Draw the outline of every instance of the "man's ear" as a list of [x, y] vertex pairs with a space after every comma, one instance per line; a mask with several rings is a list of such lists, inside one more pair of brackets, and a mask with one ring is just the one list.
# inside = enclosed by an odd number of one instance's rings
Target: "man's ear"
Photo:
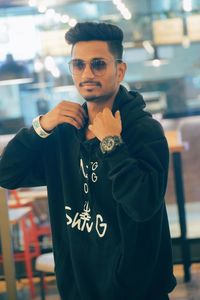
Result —
[[118, 71], [118, 78], [119, 84], [122, 80], [123, 82], [124, 77], [126, 72], [127, 66], [125, 62], [121, 62], [123, 63], [118, 63], [117, 67]]

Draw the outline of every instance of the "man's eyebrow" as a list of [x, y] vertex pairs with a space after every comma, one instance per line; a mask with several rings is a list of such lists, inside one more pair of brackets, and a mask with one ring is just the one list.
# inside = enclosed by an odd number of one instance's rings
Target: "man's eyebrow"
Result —
[[90, 60], [102, 59], [105, 59], [105, 57], [95, 57]]
[[79, 60], [84, 62], [84, 61], [88, 62], [87, 61], [99, 60], [97, 59], [105, 60], [108, 58], [104, 57], [92, 57], [92, 58], [88, 60], [82, 59], [84, 58], [75, 57], [71, 59], [74, 60]]
[[[90, 61], [100, 59], [107, 59], [104, 57], [92, 57], [90, 60]], [[72, 59], [84, 61], [84, 59], [80, 58], [76, 57], [78, 58], [74, 58]]]

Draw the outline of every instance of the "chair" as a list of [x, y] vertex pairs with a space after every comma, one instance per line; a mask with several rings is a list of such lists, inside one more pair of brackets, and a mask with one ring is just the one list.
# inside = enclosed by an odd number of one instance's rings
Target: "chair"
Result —
[[[31, 199], [21, 199], [17, 190], [9, 190], [10, 194], [14, 200], [14, 204], [8, 206], [11, 207], [18, 207], [27, 206], [31, 206], [33, 211], [34, 217], [36, 217], [38, 219], [36, 223], [36, 229], [38, 238], [42, 237], [43, 236], [51, 236], [51, 231], [50, 224], [49, 222], [45, 222], [44, 224], [39, 220], [40, 218], [39, 214], [43, 214], [43, 210], [42, 213], [35, 203], [36, 202], [38, 202]], [[44, 211], [44, 208], [43, 209]]]
[[[19, 234], [19, 243], [20, 247], [16, 248], [15, 242], [13, 246], [14, 258], [15, 262], [24, 262], [30, 290], [30, 295], [32, 299], [35, 297], [35, 289], [33, 279], [32, 260], [40, 255], [40, 249], [37, 235], [36, 228], [31, 207], [21, 207], [16, 208], [9, 208], [9, 216], [11, 227], [14, 230], [18, 225], [17, 231]], [[2, 263], [4, 258], [0, 254], [0, 263]]]
[[[29, 222], [31, 225], [31, 229], [32, 229], [29, 233], [29, 237], [27, 232], [26, 244], [24, 246], [24, 255], [25, 253], [24, 257], [22, 252], [19, 256], [19, 254], [15, 253], [15, 260], [17, 261], [24, 260], [28, 279], [29, 281], [30, 292], [32, 299], [35, 295], [35, 290], [33, 280], [32, 259], [37, 257], [41, 254], [41, 250], [40, 243], [39, 241], [41, 237], [47, 236], [51, 236], [51, 233], [50, 224], [40, 224], [40, 222], [36, 222], [35, 219], [37, 214], [39, 214], [35, 211], [35, 207], [33, 199], [21, 199], [19, 194], [17, 190], [9, 190], [10, 195], [11, 195], [14, 200], [14, 203], [12, 200], [12, 204], [9, 204], [9, 208], [15, 208], [30, 207], [31, 211], [28, 217], [29, 217]], [[21, 228], [24, 236], [26, 232], [26, 230], [25, 221], [22, 221]], [[29, 250], [32, 246], [32, 250], [29, 254]], [[31, 245], [34, 244], [34, 246]]]
[[52, 252], [50, 253], [42, 254], [38, 257], [37, 258], [35, 262], [35, 268], [40, 274], [40, 288], [41, 300], [45, 300], [45, 280], [44, 282], [45, 274], [48, 273], [54, 273], [55, 264], [54, 261], [53, 253]]

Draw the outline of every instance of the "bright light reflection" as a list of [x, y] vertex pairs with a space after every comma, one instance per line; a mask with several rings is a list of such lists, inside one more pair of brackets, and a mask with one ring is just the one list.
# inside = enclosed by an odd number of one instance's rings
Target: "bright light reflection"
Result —
[[30, 7], [34, 7], [38, 5], [37, 4], [36, 0], [29, 0], [29, 2], [28, 3]]
[[183, 10], [187, 12], [191, 12], [192, 10], [192, 0], [183, 0]]
[[155, 67], [160, 67], [161, 63], [162, 62], [158, 59], [154, 59], [152, 62], [152, 66]]
[[35, 72], [39, 73], [40, 72], [43, 70], [43, 62], [42, 64], [41, 60], [37, 59], [35, 59], [34, 64], [34, 68]]
[[145, 49], [149, 54], [153, 54], [155, 52], [154, 48], [150, 42], [151, 41], [146, 40], [144, 41], [143, 42], [143, 46]]
[[45, 14], [46, 17], [50, 19], [53, 18], [54, 18], [55, 12], [55, 10], [53, 9], [48, 9]]
[[126, 20], [130, 20], [132, 16], [129, 10], [127, 9], [126, 8], [123, 14], [123, 15]]
[[55, 68], [51, 70], [52, 75], [56, 78], [59, 78], [60, 76], [60, 72], [58, 68]]
[[70, 21], [68, 22], [70, 27], [74, 27], [77, 23], [77, 20], [72, 18], [73, 19], [68, 20]]
[[59, 23], [61, 19], [61, 15], [59, 13], [55, 13], [54, 18], [54, 22]]
[[124, 19], [129, 20], [132, 18], [132, 14], [131, 13], [124, 3], [122, 2], [124, 1], [118, 0], [114, 0], [112, 1], [113, 3], [119, 11], [123, 17]]
[[45, 68], [50, 71], [51, 69], [55, 67], [55, 63], [54, 59], [50, 56], [48, 56], [45, 58], [44, 65], [45, 63]]
[[69, 16], [67, 15], [62, 15], [61, 18], [61, 22], [63, 23], [67, 23], [69, 20]]
[[38, 12], [41, 13], [45, 13], [47, 9], [46, 5], [44, 4], [40, 4], [38, 8]]

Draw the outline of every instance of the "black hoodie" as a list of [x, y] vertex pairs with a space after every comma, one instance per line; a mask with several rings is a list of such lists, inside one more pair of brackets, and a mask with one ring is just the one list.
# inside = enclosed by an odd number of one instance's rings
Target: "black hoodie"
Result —
[[122, 121], [122, 138], [124, 143], [113, 152], [105, 155], [101, 153], [98, 139], [85, 140], [84, 135], [85, 129], [78, 130], [69, 124], [63, 124], [56, 127], [51, 135], [45, 139], [39, 137], [32, 128], [23, 128], [9, 143], [4, 151], [0, 163], [0, 185], [9, 189], [47, 185], [50, 216], [52, 229], [53, 243], [58, 289], [63, 300], [160, 300], [175, 287], [176, 281], [173, 275], [170, 236], [164, 198], [166, 188], [169, 156], [167, 143], [160, 125], [148, 112], [144, 111], [145, 104], [141, 96], [136, 92], [129, 92], [121, 85], [113, 106], [113, 112], [120, 110]]

